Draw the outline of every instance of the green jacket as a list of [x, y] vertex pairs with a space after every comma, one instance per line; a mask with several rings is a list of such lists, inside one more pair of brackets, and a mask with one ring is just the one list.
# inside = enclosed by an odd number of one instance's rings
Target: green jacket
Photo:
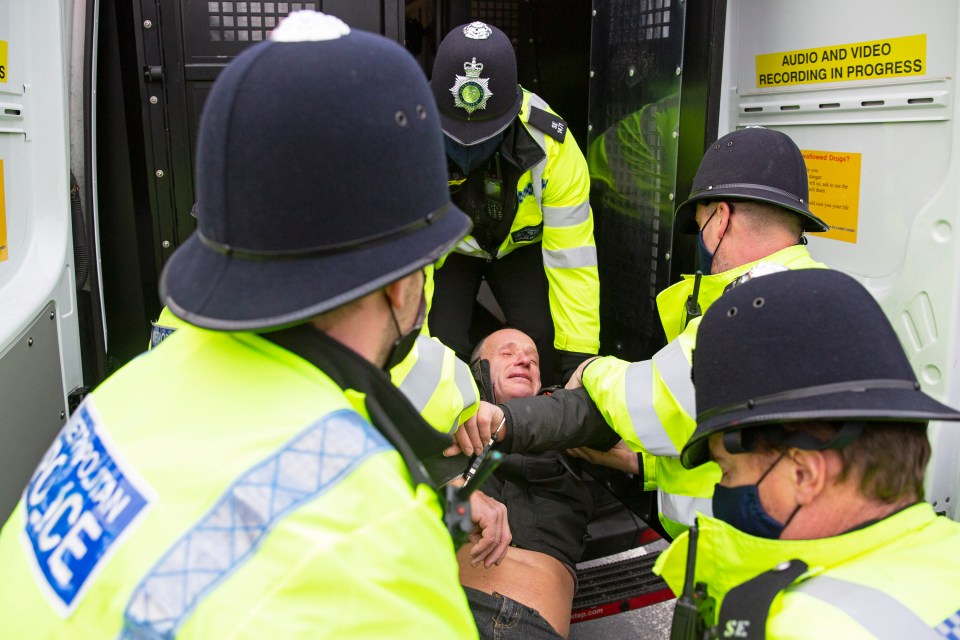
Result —
[[[773, 540], [750, 536], [717, 519], [701, 515], [697, 521], [699, 532], [694, 580], [707, 584], [707, 595], [717, 600], [717, 613], [731, 589], [787, 561], [798, 559], [806, 563], [809, 569], [774, 598], [766, 622], [766, 636], [769, 640], [840, 638], [847, 640], [886, 638], [907, 639], [957, 637], [960, 620], [960, 524], [935, 515], [929, 503], [919, 503], [864, 528], [829, 538], [809, 540]], [[659, 558], [654, 568], [678, 594], [683, 586], [689, 534], [683, 533]], [[720, 630], [721, 637], [736, 637], [736, 625], [727, 623]]]
[[[583, 384], [608, 423], [634, 451], [643, 452], [645, 487], [659, 490], [660, 520], [670, 536], [676, 536], [691, 525], [697, 511], [710, 514], [713, 488], [720, 478], [719, 468], [711, 462], [691, 470], [683, 469], [678, 454], [695, 429], [694, 389], [690, 369], [700, 318], [695, 318], [684, 327], [686, 299], [693, 291], [694, 276], [684, 276], [683, 280], [660, 293], [657, 298], [658, 310], [668, 343], [649, 360], [631, 363], [610, 356], [594, 360], [583, 372]], [[826, 268], [823, 264], [813, 260], [805, 246], [794, 245], [764, 258], [718, 274], [701, 277], [698, 300], [703, 313], [720, 296], [728, 285], [761, 263], [770, 263], [791, 269]]]
[[402, 457], [368, 421], [362, 393], [341, 389], [319, 369], [262, 337], [247, 333], [219, 333], [188, 327], [179, 330], [148, 356], [137, 358], [97, 388], [71, 417], [33, 476], [20, 503], [0, 533], [0, 636], [7, 638], [100, 638], [152, 633], [191, 637], [470, 638], [477, 634], [459, 580], [452, 542], [442, 520], [437, 494], [425, 485], [414, 486]]

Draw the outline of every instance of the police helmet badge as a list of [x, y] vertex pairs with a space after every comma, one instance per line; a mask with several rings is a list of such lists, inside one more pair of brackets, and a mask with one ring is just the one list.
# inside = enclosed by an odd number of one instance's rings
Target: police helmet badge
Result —
[[475, 56], [471, 62], [464, 62], [465, 76], [457, 75], [454, 85], [450, 89], [455, 101], [455, 106], [464, 109], [468, 115], [477, 110], [485, 109], [487, 101], [493, 94], [489, 89], [488, 84], [490, 79], [479, 77], [484, 65], [476, 61]]
[[476, 21], [466, 25], [463, 29], [464, 36], [470, 39], [481, 40], [489, 38], [493, 32], [491, 28], [483, 22]]

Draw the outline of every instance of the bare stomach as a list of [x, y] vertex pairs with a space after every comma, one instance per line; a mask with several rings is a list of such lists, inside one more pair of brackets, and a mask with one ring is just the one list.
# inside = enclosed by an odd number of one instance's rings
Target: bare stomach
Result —
[[475, 567], [471, 566], [469, 551], [471, 545], [464, 545], [457, 554], [460, 571], [460, 580], [462, 585], [491, 594], [495, 592], [508, 597], [536, 610], [561, 636], [568, 637], [571, 610], [574, 593], [574, 581], [572, 575], [563, 563], [544, 553], [511, 547], [500, 565], [485, 569], [482, 563]]

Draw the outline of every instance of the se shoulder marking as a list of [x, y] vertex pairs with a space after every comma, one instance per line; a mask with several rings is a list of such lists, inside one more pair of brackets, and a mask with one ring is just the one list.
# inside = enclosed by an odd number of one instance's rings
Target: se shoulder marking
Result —
[[528, 122], [538, 129], [561, 143], [564, 141], [567, 130], [567, 123], [556, 115], [531, 105]]

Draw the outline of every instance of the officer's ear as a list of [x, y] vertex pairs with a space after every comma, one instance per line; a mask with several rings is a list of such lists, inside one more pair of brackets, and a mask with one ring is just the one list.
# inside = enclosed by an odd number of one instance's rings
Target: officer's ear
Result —
[[394, 312], [402, 308], [406, 292], [404, 278], [401, 278], [386, 285], [383, 290], [390, 305]]
[[842, 466], [842, 462], [838, 453], [832, 450], [820, 451], [795, 448], [789, 448], [786, 457], [792, 467], [789, 479], [796, 503], [801, 506], [809, 505], [822, 495], [830, 486], [838, 481]]
[[721, 238], [726, 235], [728, 231], [732, 215], [735, 210], [735, 206], [733, 202], [721, 201], [718, 205], [717, 213], [719, 218], [717, 222], [717, 232]]
[[390, 305], [395, 312], [403, 308], [405, 304], [414, 304], [410, 301], [419, 301], [423, 295], [424, 285], [424, 277], [421, 271], [416, 271], [390, 283], [383, 288]]

